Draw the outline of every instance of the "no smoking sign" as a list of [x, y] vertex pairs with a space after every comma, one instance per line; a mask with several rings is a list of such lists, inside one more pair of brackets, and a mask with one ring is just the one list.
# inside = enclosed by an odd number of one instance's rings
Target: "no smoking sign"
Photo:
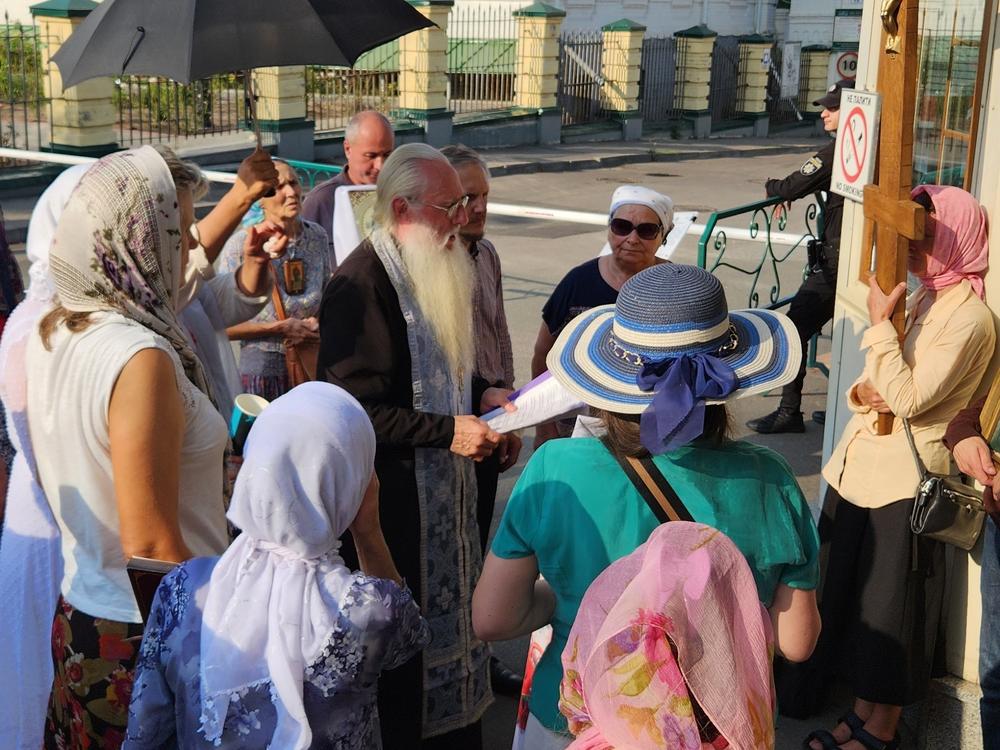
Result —
[[846, 89], [842, 93], [839, 122], [830, 190], [852, 200], [862, 203], [864, 186], [872, 181], [878, 137], [880, 102], [878, 94]]

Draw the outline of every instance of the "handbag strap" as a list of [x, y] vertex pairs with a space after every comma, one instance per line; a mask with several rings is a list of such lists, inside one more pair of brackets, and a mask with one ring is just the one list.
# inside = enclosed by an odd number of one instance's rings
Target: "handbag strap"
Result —
[[928, 472], [917, 450], [908, 419], [903, 418], [902, 421], [907, 439], [910, 448], [919, 473], [922, 480], [926, 478]]
[[664, 475], [655, 465], [650, 457], [640, 459], [632, 457], [620, 457], [608, 448], [660, 523], [672, 521], [684, 521], [693, 522], [694, 519]]
[[272, 282], [272, 288], [271, 292], [272, 300], [276, 315], [280, 321], [288, 318], [281, 298], [276, 271], [272, 263], [268, 263], [268, 267]]

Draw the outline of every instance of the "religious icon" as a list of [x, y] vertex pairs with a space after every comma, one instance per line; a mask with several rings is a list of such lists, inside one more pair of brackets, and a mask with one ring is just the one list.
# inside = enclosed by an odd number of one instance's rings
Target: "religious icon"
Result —
[[285, 261], [283, 268], [285, 292], [290, 295], [299, 295], [305, 292], [305, 270], [303, 260], [291, 258]]

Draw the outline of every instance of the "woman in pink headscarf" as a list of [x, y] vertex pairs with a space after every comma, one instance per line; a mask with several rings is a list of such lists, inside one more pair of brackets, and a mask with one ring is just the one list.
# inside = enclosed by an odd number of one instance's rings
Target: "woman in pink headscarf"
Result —
[[[900, 342], [889, 316], [907, 289], [902, 282], [885, 295], [872, 277], [867, 304], [871, 322], [860, 343], [866, 352], [864, 372], [846, 393], [853, 415], [822, 474], [830, 485], [824, 508], [834, 516], [825, 536], [831, 541], [821, 611], [824, 627], [814, 659], [819, 683], [826, 684], [831, 666], [845, 643], [855, 702], [832, 731], [816, 730], [805, 741], [812, 750], [895, 750], [899, 745], [897, 728], [902, 706], [921, 700], [927, 689], [943, 590], [944, 551], [941, 543], [911, 534], [909, 521], [919, 474], [903, 426], [909, 422], [918, 454], [929, 471], [944, 474], [955, 472], [942, 438], [950, 418], [969, 403], [982, 379], [995, 347], [993, 316], [984, 303], [983, 275], [988, 265], [987, 225], [984, 210], [968, 192], [952, 186], [919, 186], [911, 196], [926, 209], [925, 239], [910, 244], [909, 269], [921, 285], [907, 300], [904, 340]], [[892, 434], [879, 436], [877, 426], [879, 413], [894, 413]]]
[[753, 576], [743, 555], [724, 533], [701, 523], [671, 522], [660, 525], [643, 545], [605, 570], [589, 587], [583, 599], [562, 656], [564, 670], [560, 706], [576, 739], [570, 750], [723, 750], [770, 750], [774, 745], [774, 696], [771, 679], [772, 633], [769, 614], [759, 602]]

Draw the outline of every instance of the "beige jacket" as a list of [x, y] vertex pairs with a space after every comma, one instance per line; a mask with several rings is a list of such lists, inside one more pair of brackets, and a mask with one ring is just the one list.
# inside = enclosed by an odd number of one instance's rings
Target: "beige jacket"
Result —
[[950, 418], [968, 405], [979, 386], [994, 349], [995, 331], [990, 309], [973, 292], [969, 283], [965, 281], [946, 291], [923, 312], [911, 318], [910, 310], [917, 309], [927, 291], [922, 287], [908, 299], [905, 340], [901, 348], [891, 322], [886, 321], [869, 328], [862, 337], [861, 349], [867, 349], [864, 372], [847, 392], [848, 405], [855, 413], [823, 471], [823, 477], [840, 495], [859, 507], [876, 508], [913, 496], [919, 477], [900, 419], [894, 419], [891, 435], [877, 435], [877, 413], [857, 401], [854, 386], [868, 378], [897, 417], [908, 417], [921, 458], [932, 473], [952, 473], [951, 456], [941, 441]]

